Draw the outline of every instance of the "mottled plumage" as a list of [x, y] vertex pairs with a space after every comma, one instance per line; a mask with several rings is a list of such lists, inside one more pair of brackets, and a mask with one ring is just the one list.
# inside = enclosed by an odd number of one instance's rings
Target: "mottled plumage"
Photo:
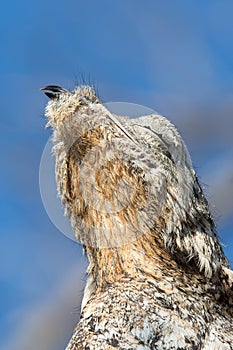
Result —
[[165, 118], [157, 114], [133, 119], [114, 115], [105, 108], [91, 87], [81, 86], [70, 92], [55, 86], [48, 86], [43, 90], [48, 90], [47, 94], [51, 99], [46, 108], [46, 116], [49, 120], [48, 125], [53, 127], [54, 153], [56, 160], [56, 178], [58, 190], [66, 214], [70, 219], [76, 237], [83, 245], [90, 262], [88, 271], [89, 277], [83, 299], [81, 318], [68, 345], [66, 350], [91, 349], [196, 349], [233, 349], [233, 321], [232, 317], [233, 275], [219, 242], [206, 200], [191, 163], [188, 152], [180, 136], [174, 126]]

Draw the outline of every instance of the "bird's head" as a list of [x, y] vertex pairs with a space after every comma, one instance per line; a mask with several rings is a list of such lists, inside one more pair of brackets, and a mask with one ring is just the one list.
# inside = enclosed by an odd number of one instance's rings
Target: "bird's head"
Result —
[[81, 106], [86, 106], [91, 103], [98, 103], [100, 102], [94, 90], [91, 86], [79, 86], [73, 91], [69, 91], [59, 86], [55, 85], [48, 85], [40, 89], [40, 90], [44, 91], [45, 95], [49, 97], [50, 100], [46, 107], [45, 115], [49, 120], [47, 126], [51, 126], [56, 127], [67, 118], [76, 113]]
[[[119, 251], [128, 258], [128, 247], [131, 246], [133, 256], [143, 251], [151, 256], [160, 255], [162, 249], [164, 254], [168, 252], [175, 259], [184, 263], [195, 264], [208, 278], [214, 275], [221, 263], [228, 264], [216, 235], [214, 224], [208, 208], [208, 204], [203, 193], [190, 160], [188, 152], [177, 130], [167, 119], [157, 114], [132, 119], [113, 114], [101, 103], [92, 87], [88, 86], [79, 86], [71, 92], [55, 85], [50, 85], [41, 89], [51, 99], [46, 107], [45, 115], [49, 120], [47, 125], [53, 127], [54, 154], [56, 158], [56, 176], [58, 191], [65, 209], [65, 213], [69, 217], [77, 239], [85, 246], [90, 248], [95, 262], [97, 251], [102, 257], [103, 252], [116, 251], [119, 256]], [[150, 249], [154, 248], [153, 255], [146, 247], [146, 239], [150, 244]], [[159, 244], [162, 248], [158, 250]]]

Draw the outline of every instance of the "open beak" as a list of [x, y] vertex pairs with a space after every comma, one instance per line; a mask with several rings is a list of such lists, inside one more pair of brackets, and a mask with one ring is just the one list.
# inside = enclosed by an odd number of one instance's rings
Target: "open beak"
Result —
[[[39, 89], [46, 92], [45, 93], [45, 95], [47, 95], [50, 99], [54, 99], [59, 97], [60, 93], [63, 93], [69, 91], [65, 89], [55, 85], [50, 85], [46, 86], [42, 88]], [[49, 90], [47, 91], [44, 90]]]

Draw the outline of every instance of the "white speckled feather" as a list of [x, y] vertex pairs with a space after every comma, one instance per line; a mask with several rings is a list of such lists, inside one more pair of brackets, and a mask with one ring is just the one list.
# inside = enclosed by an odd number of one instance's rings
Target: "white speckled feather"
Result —
[[218, 239], [213, 221], [204, 195], [192, 166], [188, 151], [175, 127], [165, 118], [157, 114], [133, 119], [111, 114], [102, 104], [91, 87], [81, 86], [71, 92], [55, 89], [56, 93], [45, 109], [48, 120], [48, 126], [53, 126], [54, 152], [56, 159], [56, 177], [58, 189], [66, 214], [70, 219], [76, 237], [83, 245], [90, 262], [88, 271], [89, 277], [83, 299], [81, 319], [76, 328], [66, 350], [77, 350], [126, 349], [130, 350], [157, 349], [188, 349], [199, 350], [233, 349], [233, 321], [232, 317], [233, 275]]

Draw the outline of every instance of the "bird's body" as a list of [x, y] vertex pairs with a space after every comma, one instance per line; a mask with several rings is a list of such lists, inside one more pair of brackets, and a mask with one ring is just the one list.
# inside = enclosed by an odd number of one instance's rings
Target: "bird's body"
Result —
[[133, 119], [113, 115], [100, 102], [92, 88], [85, 86], [78, 87], [73, 93], [57, 87], [50, 86], [48, 96], [53, 99], [46, 108], [46, 115], [49, 119], [48, 125], [53, 126], [54, 152], [56, 159], [56, 177], [58, 189], [66, 214], [70, 219], [76, 238], [82, 243], [90, 261], [88, 272], [89, 276], [83, 299], [81, 319], [68, 345], [67, 350], [84, 349], [88, 350], [115, 349], [141, 350], [146, 349], [233, 349], [232, 290], [233, 275], [219, 242], [207, 203], [194, 171], [186, 148], [180, 136], [173, 125], [166, 119], [157, 114]]

